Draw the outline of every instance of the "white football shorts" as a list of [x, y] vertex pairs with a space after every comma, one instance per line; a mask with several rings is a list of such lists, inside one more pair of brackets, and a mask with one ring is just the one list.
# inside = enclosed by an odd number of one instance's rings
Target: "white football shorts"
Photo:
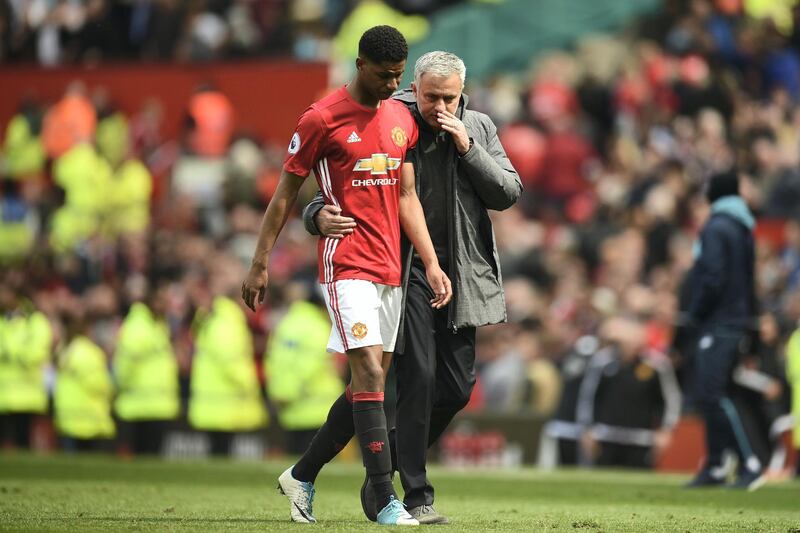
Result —
[[327, 351], [344, 353], [348, 350], [368, 346], [381, 345], [384, 352], [393, 352], [399, 327], [402, 299], [402, 287], [388, 286], [365, 280], [349, 279], [320, 284], [332, 324], [332, 328], [327, 347]]

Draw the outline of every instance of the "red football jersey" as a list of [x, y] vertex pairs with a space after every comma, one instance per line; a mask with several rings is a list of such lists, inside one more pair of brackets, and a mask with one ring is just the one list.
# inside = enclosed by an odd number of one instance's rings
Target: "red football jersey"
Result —
[[408, 150], [416, 145], [418, 134], [416, 123], [404, 104], [391, 99], [383, 101], [377, 109], [366, 107], [356, 102], [346, 88], [342, 88], [311, 105], [301, 117], [290, 143], [284, 166], [286, 171], [305, 177], [313, 169], [326, 203], [341, 207], [341, 216], [353, 217], [357, 225], [353, 233], [341, 239], [321, 238], [318, 244], [320, 282], [324, 283], [345, 279], [361, 279], [398, 287], [401, 281], [400, 231], [398, 207], [401, 168]]

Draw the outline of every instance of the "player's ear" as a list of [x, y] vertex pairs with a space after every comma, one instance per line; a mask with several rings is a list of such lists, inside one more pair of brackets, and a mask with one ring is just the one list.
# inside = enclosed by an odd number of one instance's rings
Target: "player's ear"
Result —
[[363, 68], [366, 62], [363, 58], [359, 57], [357, 57], [355, 62], [357, 71], [361, 71]]

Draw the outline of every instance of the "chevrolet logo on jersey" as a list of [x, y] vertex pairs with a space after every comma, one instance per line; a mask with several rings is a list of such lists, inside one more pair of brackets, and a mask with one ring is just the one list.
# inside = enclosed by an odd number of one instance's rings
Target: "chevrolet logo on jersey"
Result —
[[401, 158], [391, 158], [385, 153], [381, 154], [372, 154], [371, 158], [363, 159], [359, 159], [354, 167], [353, 171], [364, 172], [368, 171], [373, 175], [386, 175], [391, 170], [395, 170], [399, 168], [401, 164]]

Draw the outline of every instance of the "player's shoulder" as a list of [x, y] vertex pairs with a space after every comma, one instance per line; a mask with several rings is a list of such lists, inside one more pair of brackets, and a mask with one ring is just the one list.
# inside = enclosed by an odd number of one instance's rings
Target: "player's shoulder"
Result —
[[341, 111], [342, 106], [347, 104], [347, 99], [341, 90], [336, 90], [311, 104], [304, 112], [302, 116], [307, 121], [312, 121], [321, 124], [327, 124], [337, 113]]
[[390, 98], [385, 100], [383, 105], [386, 105], [393, 113], [397, 113], [401, 116], [406, 117], [413, 120], [413, 116], [407, 105], [401, 101], [394, 98]]
[[347, 101], [347, 97], [344, 88], [340, 88], [331, 92], [322, 98], [313, 103], [311, 107], [320, 112], [338, 107]]

